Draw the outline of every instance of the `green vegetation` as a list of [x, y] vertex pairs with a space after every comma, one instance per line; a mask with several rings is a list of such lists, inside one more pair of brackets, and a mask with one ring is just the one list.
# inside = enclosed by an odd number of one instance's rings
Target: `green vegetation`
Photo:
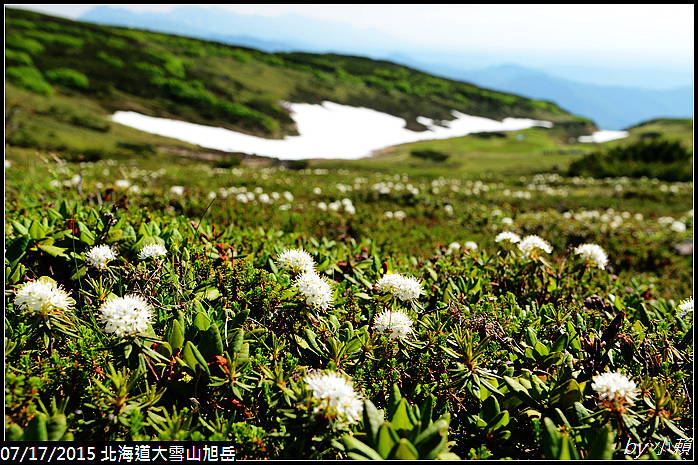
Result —
[[659, 133], [647, 132], [653, 136], [624, 146], [618, 146], [602, 151], [596, 151], [572, 163], [569, 169], [569, 176], [587, 176], [599, 178], [608, 177], [646, 177], [655, 178], [667, 181], [691, 181], [693, 176], [692, 167], [692, 154], [679, 141], [671, 141], [659, 138]]
[[[660, 119], [631, 128], [628, 140], [594, 144], [569, 144], [569, 136], [587, 125], [546, 103], [480, 90], [386, 63], [349, 57], [269, 54], [178, 37], [90, 25], [7, 9], [9, 65], [6, 82], [5, 243], [5, 430], [7, 440], [104, 441], [229, 441], [242, 459], [624, 459], [630, 443], [651, 445], [630, 453], [645, 458], [678, 458], [693, 434], [693, 316], [693, 183], [652, 178], [563, 176], [570, 164], [601, 149], [634, 159], [653, 157], [673, 139], [692, 149], [692, 123]], [[404, 144], [363, 160], [302, 160], [290, 162], [213, 151], [113, 124], [106, 116], [116, 108], [219, 124], [268, 135], [292, 132], [292, 120], [277, 100], [335, 98], [340, 102], [378, 102], [374, 108], [436, 118], [456, 100], [485, 112], [528, 109], [560, 119], [557, 126]], [[285, 251], [303, 249], [315, 273], [302, 274], [281, 259]], [[669, 149], [662, 158], [672, 163], [688, 154]], [[592, 244], [590, 256], [581, 255], [583, 244]], [[386, 285], [398, 273], [400, 285]]]
[[[50, 155], [11, 147], [6, 175], [6, 429], [8, 438], [78, 440], [233, 440], [239, 458], [455, 458], [507, 458], [622, 457], [627, 442], [677, 441], [692, 436], [692, 409], [681, 392], [692, 387], [692, 325], [677, 304], [692, 293], [692, 256], [677, 254], [675, 247], [691, 238], [693, 183], [560, 177], [556, 174], [517, 176], [478, 175], [449, 177], [394, 170], [375, 173], [367, 159], [333, 170], [331, 161], [307, 163], [303, 170], [241, 165], [224, 169], [192, 160], [146, 156], [151, 146], [123, 146], [134, 156], [71, 164]], [[306, 250], [331, 287], [333, 304], [325, 310], [312, 307], [293, 284], [298, 278], [279, 263], [281, 251], [298, 248]], [[132, 294], [141, 296], [154, 310], [146, 330], [126, 337], [107, 332], [100, 316], [105, 302]], [[316, 396], [307, 381], [310, 369], [350, 377], [363, 407], [357, 424]], [[21, 309], [16, 299], [26, 283], [52, 275], [75, 302], [63, 313]], [[600, 397], [594, 381], [605, 370], [621, 373], [636, 382], [634, 405]], [[422, 291], [414, 306], [379, 291], [375, 284], [390, 271], [419, 278]], [[553, 249], [538, 260], [527, 259], [515, 245], [494, 240], [502, 231], [541, 236]], [[389, 338], [377, 330], [377, 317], [386, 310], [401, 311], [413, 321], [408, 338]], [[602, 270], [573, 252], [582, 243], [599, 244], [609, 257]], [[117, 256], [98, 269], [87, 257], [96, 245], [110, 246]], [[139, 259], [146, 244], [164, 246], [167, 254], [159, 259]]]
[[[563, 124], [577, 120], [551, 103], [534, 101], [520, 97], [481, 89], [468, 84], [439, 78], [391, 63], [338, 55], [268, 54], [253, 50], [162, 34], [81, 23], [21, 10], [6, 9], [6, 44], [9, 60], [24, 67], [10, 74], [11, 81], [21, 88], [45, 94], [51, 93], [46, 85], [39, 82], [39, 76], [44, 75], [56, 87], [76, 90], [100, 103], [103, 115], [118, 109], [139, 111], [152, 116], [164, 116], [204, 124], [215, 124], [231, 129], [269, 137], [280, 137], [295, 131], [292, 120], [278, 101], [315, 102], [326, 100], [357, 106], [364, 106], [405, 118], [409, 128], [424, 128], [415, 118], [422, 116], [443, 120], [453, 119], [452, 110], [499, 119], [509, 116], [544, 119]], [[585, 134], [594, 129], [593, 123], [584, 120]]]
[[432, 150], [414, 150], [410, 152], [410, 155], [419, 158], [427, 160], [431, 160], [437, 162], [441, 162], [446, 161], [449, 157], [449, 155], [438, 151]]

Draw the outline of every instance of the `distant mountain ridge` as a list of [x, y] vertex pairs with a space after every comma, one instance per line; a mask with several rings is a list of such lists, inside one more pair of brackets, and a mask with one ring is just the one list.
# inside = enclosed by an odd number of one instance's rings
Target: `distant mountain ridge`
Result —
[[617, 130], [624, 129], [650, 119], [663, 117], [682, 118], [692, 118], [693, 110], [693, 87], [684, 87], [668, 90], [650, 90], [616, 86], [600, 86], [574, 82], [551, 76], [536, 70], [515, 65], [503, 65], [479, 71], [460, 73], [459, 77], [482, 87], [490, 87], [500, 91], [511, 92], [524, 97], [543, 99], [555, 102], [562, 108], [574, 114], [591, 118], [602, 128]]
[[[399, 40], [375, 30], [357, 28], [334, 22], [326, 22], [295, 15], [272, 17], [242, 15], [218, 8], [207, 8], [184, 6], [167, 13], [136, 13], [124, 9], [101, 5], [80, 16], [79, 20], [107, 25], [124, 26], [199, 38], [258, 49], [269, 53], [299, 51], [314, 53], [336, 53], [360, 55], [376, 59], [387, 59], [431, 74], [464, 81], [486, 88], [553, 102], [571, 113], [590, 118], [603, 129], [619, 130], [653, 118], [693, 118], [693, 90], [691, 86], [668, 90], [651, 90], [620, 86], [603, 86], [581, 83], [553, 76], [537, 70], [516, 65], [504, 65], [480, 70], [464, 69], [457, 58], [449, 60], [441, 53], [444, 63], [426, 63], [424, 52], [405, 51], [405, 44]], [[360, 47], [356, 44], [375, 44]]]

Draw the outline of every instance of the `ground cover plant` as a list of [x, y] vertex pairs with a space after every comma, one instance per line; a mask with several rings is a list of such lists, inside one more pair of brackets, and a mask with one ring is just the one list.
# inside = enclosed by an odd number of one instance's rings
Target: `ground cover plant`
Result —
[[558, 174], [444, 176], [426, 172], [374, 172], [366, 160], [333, 168], [334, 162], [314, 162], [297, 171], [278, 166], [224, 168], [200, 162], [149, 158], [70, 163], [56, 154], [23, 152], [6, 163], [6, 429], [7, 439], [100, 440], [228, 440], [235, 444], [239, 458], [620, 458], [629, 453], [660, 457], [687, 456], [692, 431], [692, 257], [675, 249], [692, 237], [692, 184], [642, 179], [566, 178]]
[[[149, 32], [96, 26], [8, 8], [6, 22], [5, 301], [5, 432], [8, 440], [231, 441], [239, 458], [381, 459], [556, 458], [692, 457], [693, 327], [693, 182], [657, 176], [657, 171], [622, 173], [615, 177], [568, 174], [569, 165], [591, 153], [615, 153], [628, 143], [675, 139], [692, 152], [692, 121], [655, 120], [630, 128], [627, 141], [580, 145], [569, 138], [591, 133], [594, 123], [565, 113], [556, 106], [430, 76], [390, 63], [337, 55], [273, 54]], [[109, 122], [107, 115], [117, 108], [217, 124], [265, 136], [293, 133], [293, 124], [278, 100], [313, 102], [325, 99], [369, 107], [401, 116], [416, 130], [416, 115], [444, 119], [452, 108], [489, 117], [522, 116], [555, 121], [554, 127], [405, 144], [364, 160], [303, 160], [290, 163], [241, 154], [222, 154]]]

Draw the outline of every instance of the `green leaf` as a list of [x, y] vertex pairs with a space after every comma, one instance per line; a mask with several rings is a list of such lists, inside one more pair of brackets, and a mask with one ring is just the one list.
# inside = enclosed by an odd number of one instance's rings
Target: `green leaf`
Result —
[[242, 326], [249, 316], [250, 310], [245, 308], [235, 315], [232, 319], [232, 327], [238, 327]]
[[534, 329], [530, 327], [527, 327], [524, 334], [526, 342], [532, 347], [536, 347], [537, 339], [536, 334]]
[[406, 436], [407, 433], [412, 430], [413, 426], [411, 422], [408, 414], [408, 410], [409, 406], [406, 399], [403, 398], [399, 403], [397, 408], [395, 412], [390, 419], [391, 424], [397, 433], [402, 437]]
[[537, 353], [539, 355], [542, 357], [547, 357], [545, 356], [549, 355], [549, 351], [547, 347], [545, 345], [538, 341], [536, 341], [534, 345], [534, 349]]
[[168, 360], [172, 358], [173, 351], [172, 348], [168, 342], [164, 342], [159, 343], [156, 349], [156, 352], [164, 357]]
[[46, 209], [48, 217], [52, 220], [52, 223], [56, 221], [59, 221], [64, 219], [63, 215], [61, 215], [61, 213], [54, 209], [50, 207]]
[[349, 435], [344, 435], [341, 440], [349, 457], [353, 459], [360, 459], [381, 460], [385, 459], [379, 453], [354, 437]]
[[418, 452], [418, 458], [429, 460], [435, 459], [438, 454], [445, 448], [447, 440], [447, 435], [449, 426], [449, 422], [442, 418], [440, 418], [421, 433], [415, 440], [414, 446]]
[[[211, 320], [200, 310], [195, 316], [192, 325], [200, 331], [205, 331], [209, 328], [211, 324]], [[202, 308], [199, 301], [195, 301], [195, 305], [198, 303], [199, 308]]]
[[399, 442], [393, 449], [389, 455], [387, 459], [410, 460], [415, 460], [419, 459], [419, 453], [411, 443], [406, 439], [402, 438]]
[[384, 420], [383, 415], [369, 399], [365, 399], [363, 415], [364, 425], [368, 427], [367, 437], [369, 441], [369, 445], [375, 448], [377, 444], [378, 431]]
[[248, 362], [249, 360], [249, 343], [243, 343], [243, 344], [240, 350], [236, 355], [236, 360], [238, 364], [243, 364]]
[[214, 321], [204, 333], [197, 347], [205, 360], [209, 360], [217, 355], [222, 356], [224, 349], [222, 340], [219, 329], [216, 323]]
[[612, 460], [615, 447], [615, 440], [616, 434], [608, 423], [598, 430], [593, 440], [589, 441], [588, 453], [585, 458], [589, 460]]
[[554, 460], [559, 458], [561, 449], [562, 436], [553, 422], [550, 418], [545, 417], [543, 420], [543, 428], [541, 434], [541, 442], [543, 457], [548, 460]]
[[327, 349], [323, 344], [322, 348], [317, 341], [317, 336], [310, 328], [305, 330], [306, 339], [312, 350], [316, 352], [316, 354], [324, 356], [328, 353]]
[[43, 227], [37, 220], [33, 220], [29, 228], [28, 227], [28, 232], [30, 236], [33, 240], [38, 240], [43, 239], [46, 235], [46, 231]]
[[12, 423], [6, 431], [6, 435], [5, 440], [9, 442], [20, 441], [23, 439], [23, 435], [24, 433], [21, 427], [15, 423]]
[[506, 409], [495, 416], [492, 420], [488, 422], [486, 429], [488, 433], [498, 429], [505, 426], [509, 424], [509, 414]]
[[48, 441], [48, 436], [46, 418], [43, 413], [37, 413], [28, 424], [24, 430], [23, 441]]
[[58, 441], [63, 437], [67, 430], [67, 420], [65, 414], [56, 414], [49, 419], [47, 423], [47, 437], [49, 441]]
[[239, 328], [236, 332], [229, 347], [229, 352], [233, 354], [241, 351], [243, 345], [244, 335], [244, 328]]
[[483, 403], [482, 408], [480, 412], [480, 416], [487, 422], [496, 417], [500, 412], [500, 408], [499, 403], [495, 396], [489, 396]]
[[169, 344], [174, 352], [178, 351], [184, 344], [184, 336], [180, 325], [178, 320], [173, 319], [169, 328], [167, 335], [167, 340]]
[[12, 220], [11, 223], [15, 231], [21, 235], [29, 235], [29, 231], [27, 227], [15, 220]]
[[566, 349], [569, 342], [569, 336], [566, 332], [559, 337], [553, 345], [551, 351], [552, 352], [561, 352]]
[[400, 439], [395, 430], [388, 423], [384, 423], [378, 428], [376, 450], [381, 457], [387, 458], [394, 447], [398, 443]]
[[182, 352], [181, 357], [188, 367], [192, 369], [196, 374], [197, 370], [197, 366], [206, 373], [210, 375], [208, 367], [205, 360], [197, 348], [193, 344], [191, 341], [187, 341]]
[[582, 388], [573, 378], [555, 388], [551, 394], [550, 399], [550, 407], [557, 407], [563, 410], [573, 406], [577, 402], [582, 401], [584, 397]]
[[530, 407], [538, 407], [540, 404], [533, 399], [526, 388], [520, 383], [516, 380], [507, 376], [504, 376], [504, 380], [510, 390], [514, 393], [516, 397], [520, 400], [526, 405]]
[[388, 407], [388, 417], [391, 418], [396, 411], [402, 397], [398, 385], [394, 384], [389, 398]]
[[10, 262], [10, 266], [14, 268], [16, 264], [24, 255], [31, 238], [28, 234], [24, 234], [11, 239], [7, 243], [7, 248], [5, 256], [8, 261]]
[[434, 402], [435, 399], [433, 395], [429, 395], [425, 400], [422, 405], [420, 409], [420, 418], [421, 420], [420, 433], [427, 429], [432, 423], [432, 417]]
[[69, 249], [54, 246], [50, 245], [38, 245], [38, 249], [49, 254], [54, 257], [59, 257], [68, 260], [71, 258], [64, 252]]

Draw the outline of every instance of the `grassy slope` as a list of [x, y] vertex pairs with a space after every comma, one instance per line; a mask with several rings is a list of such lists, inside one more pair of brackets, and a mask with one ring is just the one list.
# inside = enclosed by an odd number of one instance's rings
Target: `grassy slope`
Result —
[[[643, 123], [628, 129], [630, 135], [626, 138], [600, 143], [584, 143], [568, 144], [559, 142], [557, 135], [553, 130], [542, 128], [534, 128], [518, 131], [500, 133], [501, 137], [490, 137], [474, 134], [449, 139], [421, 141], [387, 148], [377, 152], [375, 158], [361, 161], [373, 168], [388, 171], [396, 165], [411, 172], [423, 172], [438, 176], [491, 173], [515, 176], [545, 172], [566, 170], [571, 162], [592, 151], [624, 145], [652, 136], [660, 135], [666, 138], [679, 141], [691, 150], [693, 146], [693, 120], [660, 119]], [[450, 155], [447, 161], [441, 163], [423, 160], [410, 156], [411, 151], [426, 149], [438, 151]], [[351, 163], [340, 161], [318, 161], [313, 162], [316, 167], [346, 167]], [[518, 136], [524, 136], [522, 141]]]
[[[35, 76], [28, 85], [38, 85], [49, 95], [30, 95], [9, 84], [6, 90], [7, 116], [16, 108], [7, 138], [11, 145], [78, 153], [87, 145], [110, 156], [121, 152], [109, 132], [114, 129], [88, 132], [89, 144], [75, 137], [75, 116], [106, 126], [105, 117], [115, 110], [133, 110], [148, 114], [219, 126], [268, 137], [280, 137], [295, 131], [293, 121], [277, 101], [312, 102], [324, 100], [368, 107], [405, 118], [412, 129], [421, 129], [416, 116], [448, 120], [453, 109], [470, 114], [495, 118], [510, 116], [532, 117], [554, 121], [567, 133], [586, 132], [595, 127], [590, 121], [570, 115], [553, 104], [478, 88], [469, 84], [438, 78], [392, 63], [339, 55], [268, 54], [253, 50], [163, 34], [86, 24], [26, 11], [6, 9], [6, 27], [7, 83], [16, 84], [31, 71]], [[87, 78], [87, 86], [68, 86], [50, 73], [57, 69], [71, 69]], [[118, 136], [140, 143], [140, 137], [125, 133]], [[42, 122], [31, 120], [40, 106]]]

